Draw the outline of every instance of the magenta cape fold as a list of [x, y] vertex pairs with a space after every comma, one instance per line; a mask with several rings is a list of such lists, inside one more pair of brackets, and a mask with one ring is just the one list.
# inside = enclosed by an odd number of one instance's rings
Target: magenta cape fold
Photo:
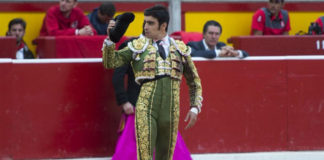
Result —
[[[114, 155], [113, 154], [112, 160], [137, 160], [136, 149], [135, 127], [135, 115], [123, 115], [121, 124], [125, 126], [120, 134], [117, 144]], [[179, 132], [178, 132], [176, 145], [173, 157], [173, 160], [192, 160], [190, 153], [185, 144]], [[125, 123], [123, 123], [123, 118], [125, 121]]]

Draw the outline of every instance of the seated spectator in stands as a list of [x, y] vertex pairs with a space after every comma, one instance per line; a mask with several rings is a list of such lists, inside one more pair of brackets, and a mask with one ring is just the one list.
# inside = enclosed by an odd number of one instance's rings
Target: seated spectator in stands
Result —
[[324, 24], [323, 26], [324, 22], [324, 16], [319, 17], [315, 22], [316, 24], [317, 22], [317, 26], [321, 29], [318, 31], [318, 34], [324, 34]]
[[269, 0], [268, 6], [257, 10], [253, 16], [252, 22], [251, 35], [289, 35], [290, 27], [290, 23], [289, 16], [287, 11], [282, 9], [284, 5], [284, 0]]
[[107, 28], [110, 20], [114, 18], [113, 17], [116, 11], [115, 8], [114, 4], [110, 2], [104, 2], [98, 7], [100, 8], [95, 8], [88, 16], [90, 22], [97, 32], [98, 35], [107, 35]]
[[48, 10], [43, 22], [43, 25], [40, 32], [40, 36], [50, 36], [71, 35], [95, 35], [96, 33], [95, 29], [93, 29], [87, 17], [86, 17], [81, 9], [77, 7], [77, 0], [60, 0], [58, 6], [54, 6], [52, 7]]
[[17, 41], [17, 46], [16, 59], [30, 59], [34, 58], [34, 56], [32, 52], [31, 52], [26, 44], [23, 39], [24, 35], [25, 35], [26, 23], [23, 19], [19, 18], [15, 18], [10, 21], [8, 26], [8, 30], [6, 34], [8, 36], [12, 36], [16, 37]]
[[219, 41], [222, 31], [222, 26], [217, 21], [211, 20], [206, 22], [203, 28], [203, 40], [195, 42], [190, 42], [189, 41], [188, 46], [190, 46], [192, 50], [191, 55], [193, 57], [202, 57], [206, 58], [225, 57], [245, 57], [249, 55], [246, 52], [238, 50], [234, 50], [234, 48], [230, 46], [228, 46], [224, 43]]

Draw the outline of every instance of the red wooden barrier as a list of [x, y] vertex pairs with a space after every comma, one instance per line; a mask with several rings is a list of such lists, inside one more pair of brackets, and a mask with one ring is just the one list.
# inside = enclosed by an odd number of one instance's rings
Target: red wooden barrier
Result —
[[5, 79], [1, 79], [0, 87], [1, 89], [0, 96], [6, 102], [0, 101], [0, 156], [11, 156], [15, 159], [25, 158], [30, 159], [81, 157], [95, 156], [99, 157], [110, 156], [113, 152], [117, 136], [116, 131], [119, 124], [120, 111], [116, 106], [112, 89], [111, 80], [111, 71], [104, 70], [101, 63], [46, 63], [44, 64], [34, 63], [28, 64], [0, 64], [1, 74], [6, 74]]
[[[322, 85], [324, 78], [324, 58], [316, 59], [287, 60], [282, 57], [270, 60], [256, 60], [252, 57], [244, 60], [231, 60], [199, 61], [195, 62], [202, 80], [204, 101], [202, 111], [195, 127], [187, 131], [183, 130], [185, 123], [183, 122], [184, 116], [188, 110], [188, 90], [182, 82], [181, 105], [181, 117], [180, 130], [191, 152], [196, 153], [241, 152], [294, 150], [324, 150], [324, 130], [323, 126], [324, 120], [323, 101], [324, 89]], [[58, 60], [54, 63], [48, 63], [47, 60], [13, 61], [14, 63], [0, 62], [0, 73], [6, 77], [0, 79], [0, 157], [9, 156], [15, 159], [20, 159], [88, 157], [107, 157], [112, 156], [117, 136], [116, 131], [119, 122], [120, 110], [116, 105], [111, 82], [111, 70], [104, 70], [99, 59], [84, 59], [76, 61], [91, 61], [89, 62], [74, 62], [74, 58], [69, 60]]]
[[296, 55], [324, 55], [324, 35], [314, 35], [292, 36], [282, 36], [275, 36], [235, 36], [228, 39], [228, 43], [233, 43], [233, 47], [236, 49], [241, 49], [246, 51], [252, 56], [273, 56]]
[[1, 50], [0, 51], [0, 58], [16, 58], [16, 53], [17, 49], [16, 42], [16, 38], [14, 37], [0, 37]]
[[[287, 98], [286, 87], [287, 83], [286, 74], [286, 61], [234, 61], [207, 61], [197, 63], [203, 86], [203, 96], [204, 98], [202, 112], [199, 116], [199, 121], [193, 130], [189, 132], [184, 132], [184, 138], [193, 153], [234, 152], [287, 150], [286, 134], [287, 136]], [[186, 93], [182, 91], [182, 97], [188, 98]]]
[[305, 150], [309, 149], [318, 150], [324, 150], [324, 137], [323, 139], [324, 131], [324, 87], [323, 83], [324, 81], [324, 77], [323, 60], [313, 60], [305, 63], [304, 61], [288, 61], [288, 89], [288, 119], [288, 145], [290, 150]]
[[[99, 36], [55, 36], [57, 37], [51, 36], [44, 36], [38, 37], [32, 42], [37, 45], [37, 53], [40, 58], [101, 58], [102, 56], [102, 52], [101, 50], [103, 41], [108, 36], [101, 36], [97, 35]], [[120, 41], [116, 44], [116, 48], [118, 48], [124, 41], [128, 39], [126, 36], [123, 36]]]

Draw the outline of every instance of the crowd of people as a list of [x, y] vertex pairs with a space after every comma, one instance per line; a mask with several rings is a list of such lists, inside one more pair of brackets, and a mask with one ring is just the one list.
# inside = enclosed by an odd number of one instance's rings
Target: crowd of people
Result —
[[[87, 15], [77, 6], [77, 0], [60, 0], [58, 5], [50, 7], [47, 12], [40, 31], [40, 36], [48, 36], [71, 35], [77, 36], [88, 35], [106, 35], [109, 22], [113, 19], [116, 12], [114, 4], [110, 2], [104, 2], [97, 8]], [[289, 35], [290, 27], [289, 11], [284, 10], [284, 0], [269, 0], [268, 5], [257, 10], [252, 17], [251, 31], [251, 35]], [[188, 45], [193, 49], [192, 56], [195, 57], [203, 57], [207, 58], [224, 57], [245, 57], [249, 55], [246, 51], [236, 50], [232, 47], [218, 41], [222, 32], [221, 24], [215, 20], [209, 20], [203, 27], [203, 40], [198, 42], [190, 42]], [[23, 39], [27, 24], [22, 18], [14, 18], [9, 24], [7, 36], [13, 36], [17, 37], [17, 49], [16, 58], [21, 59], [36, 58], [35, 54], [31, 53]], [[309, 34], [324, 34], [324, 29], [323, 24], [324, 16], [317, 19], [310, 27]], [[17, 26], [21, 26], [21, 32], [17, 31], [11, 31], [13, 23], [15, 27]]]
[[[40, 36], [58, 36], [62, 35], [71, 36], [81, 36], [86, 35], [90, 36], [95, 35], [105, 35], [107, 34], [106, 30], [109, 22], [114, 16], [116, 11], [113, 3], [109, 2], [105, 2], [101, 4], [98, 8], [95, 8], [87, 17], [84, 13], [77, 5], [78, 4], [77, 0], [59, 0], [59, 5], [56, 5], [49, 8], [44, 18], [42, 26], [40, 32]], [[6, 36], [15, 36], [17, 39], [17, 48], [16, 58], [21, 59], [36, 58], [35, 54], [31, 53], [23, 39], [25, 32], [27, 24], [23, 19], [19, 18], [15, 18], [9, 22], [9, 27]]]

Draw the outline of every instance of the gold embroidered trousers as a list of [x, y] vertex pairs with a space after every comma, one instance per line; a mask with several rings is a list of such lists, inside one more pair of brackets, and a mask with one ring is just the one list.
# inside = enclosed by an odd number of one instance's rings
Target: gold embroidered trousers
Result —
[[174, 80], [167, 76], [163, 78], [156, 80], [144, 83], [141, 88], [140, 94], [137, 102], [136, 113], [136, 118], [135, 122], [136, 126], [137, 152], [137, 160], [152, 160], [153, 154], [155, 151], [155, 160], [172, 160], [175, 146], [176, 142], [179, 118], [179, 95], [180, 81]]

